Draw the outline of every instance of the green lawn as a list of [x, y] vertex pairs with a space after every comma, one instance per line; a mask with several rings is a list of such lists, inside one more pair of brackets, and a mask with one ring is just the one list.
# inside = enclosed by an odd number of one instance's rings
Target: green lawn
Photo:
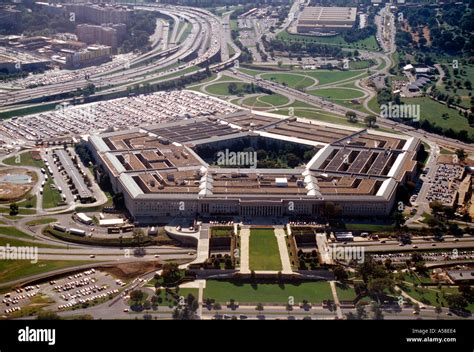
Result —
[[[229, 96], [233, 94], [229, 93], [228, 86], [229, 88], [229, 83], [224, 82], [220, 82], [220, 83], [211, 84], [204, 89], [210, 94], [215, 95], [222, 95]], [[235, 82], [236, 85], [238, 90], [243, 90], [244, 88], [245, 83], [241, 82]]]
[[13, 156], [5, 159], [3, 162], [8, 165], [15, 166], [28, 166], [40, 168], [44, 168], [44, 162], [41, 160], [33, 160], [31, 152], [25, 152], [17, 156]]
[[58, 205], [62, 200], [61, 193], [56, 189], [52, 189], [51, 187], [54, 183], [52, 179], [53, 178], [49, 178], [44, 187], [43, 194], [43, 208], [48, 209], [57, 207]]
[[[474, 82], [474, 66], [467, 63], [460, 63], [457, 77], [454, 74], [453, 63], [449, 62], [445, 65], [448, 70], [450, 75], [449, 81], [453, 84], [448, 88], [446, 84], [447, 82], [443, 83], [441, 87], [437, 89], [452, 96], [456, 95], [461, 97], [461, 103], [460, 105], [466, 108], [470, 108], [470, 98], [469, 94], [472, 95], [473, 91], [465, 88], [464, 83], [468, 81]], [[458, 81], [462, 85], [458, 88], [456, 84]]]
[[341, 99], [342, 100], [347, 100], [360, 98], [364, 96], [364, 94], [362, 91], [354, 89], [334, 88], [326, 88], [324, 89], [318, 89], [309, 91], [310, 94], [330, 99], [337, 100]]
[[56, 248], [63, 249], [67, 247], [46, 244], [22, 240], [11, 239], [7, 239], [2, 237], [0, 237], [0, 246], [6, 246], [7, 244], [11, 246], [22, 247], [33, 247], [35, 246], [39, 248]]
[[233, 227], [229, 227], [231, 226], [227, 227], [211, 227], [211, 233], [212, 237], [227, 237], [232, 235], [233, 231]]
[[305, 71], [302, 71], [307, 73], [307, 75], [316, 79], [319, 81], [319, 85], [329, 84], [352, 79], [358, 76], [366, 75], [366, 71], [351, 71], [329, 70], [309, 70]]
[[43, 219], [38, 219], [27, 222], [26, 225], [33, 226], [39, 225], [43, 225], [55, 222], [58, 220], [55, 218], [41, 218]]
[[249, 256], [250, 270], [281, 270], [282, 266], [278, 247], [277, 240], [272, 229], [251, 229], [250, 233]]
[[[458, 294], [459, 292], [457, 287], [444, 287], [444, 285], [440, 291], [437, 287], [423, 287], [419, 286], [416, 288], [413, 286], [405, 286], [403, 289], [406, 293], [415, 299], [425, 304], [435, 306], [439, 305], [443, 307], [447, 307], [446, 296], [452, 294]], [[472, 305], [468, 308], [472, 309]]]
[[[36, 210], [34, 209], [24, 208], [20, 208], [18, 209], [19, 215], [31, 215], [36, 214]], [[10, 212], [10, 208], [6, 206], [2, 206], [1, 208], [0, 206], [0, 214], [9, 214]]]
[[306, 282], [298, 284], [271, 284], [263, 283], [259, 284], [239, 283], [224, 281], [207, 280], [204, 292], [204, 299], [211, 298], [223, 304], [233, 299], [241, 304], [246, 303], [274, 303], [283, 304], [288, 303], [290, 297], [294, 297], [295, 304], [301, 303], [304, 299], [313, 304], [320, 304], [324, 300], [333, 299], [329, 283], [325, 281], [311, 282]]
[[289, 87], [299, 89], [303, 89], [312, 85], [316, 83], [314, 79], [306, 76], [304, 72], [302, 73], [265, 73], [260, 76], [264, 79], [274, 81], [280, 84], [284, 84]]
[[[422, 120], [429, 120], [432, 124], [434, 123], [444, 129], [452, 128], [455, 131], [459, 131], [463, 130], [467, 131], [470, 137], [474, 139], [474, 127], [470, 126], [467, 119], [460, 115], [457, 110], [449, 108], [445, 105], [426, 97], [421, 98], [406, 98], [402, 99], [404, 103], [411, 104], [420, 104], [420, 114]], [[442, 117], [443, 114], [448, 114], [447, 118]]]
[[262, 102], [259, 100], [258, 101], [258, 96], [253, 96], [246, 98], [242, 101], [242, 105], [244, 105], [253, 108], [258, 108], [256, 107], [263, 108], [271, 108], [271, 106], [269, 104]]
[[369, 231], [373, 232], [392, 231], [394, 226], [390, 225], [373, 224], [367, 223], [368, 224], [361, 223], [349, 223], [351, 224], [346, 224], [345, 226], [348, 231]]
[[266, 95], [261, 97], [260, 96], [258, 100], [262, 101], [262, 102], [270, 104], [276, 106], [280, 106], [285, 105], [289, 103], [289, 99], [286, 97], [279, 94], [272, 94], [270, 95]]
[[338, 297], [340, 301], [354, 301], [357, 296], [354, 289], [352, 287], [338, 283], [336, 283], [336, 289]]
[[4, 282], [34, 275], [39, 274], [58, 269], [82, 265], [89, 263], [88, 261], [57, 261], [53, 260], [49, 261], [45, 260], [41, 260], [34, 264], [27, 260], [17, 260], [13, 261], [7, 260], [0, 260], [0, 282]]
[[35, 208], [37, 203], [37, 196], [35, 195], [31, 195], [33, 196], [27, 196], [25, 200], [17, 203], [18, 206], [21, 207], [31, 208]]
[[[166, 289], [161, 289], [158, 295], [157, 296], [159, 297], [158, 302], [157, 300], [159, 306], [163, 306], [174, 307], [178, 305], [180, 297], [183, 297], [186, 301], [188, 294], [192, 294], [197, 300], [198, 298], [199, 289], [187, 288], [180, 288], [176, 294], [178, 295], [177, 299], [170, 293], [166, 293]], [[171, 291], [175, 292], [175, 290]]]
[[25, 233], [22, 231], [14, 227], [8, 226], [0, 226], [0, 234], [17, 237], [21, 238], [32, 239], [33, 239], [33, 236], [30, 235]]
[[353, 70], [367, 69], [375, 65], [375, 62], [371, 60], [362, 60], [360, 61], [350, 61], [349, 64], [349, 68]]
[[361, 40], [351, 43], [347, 42], [341, 35], [332, 36], [328, 37], [310, 36], [305, 35], [291, 34], [286, 31], [283, 31], [277, 35], [277, 39], [285, 41], [313, 42], [322, 44], [335, 45], [348, 48], [353, 48], [364, 49], [373, 51], [378, 49], [379, 47], [376, 39], [373, 35], [365, 39]]

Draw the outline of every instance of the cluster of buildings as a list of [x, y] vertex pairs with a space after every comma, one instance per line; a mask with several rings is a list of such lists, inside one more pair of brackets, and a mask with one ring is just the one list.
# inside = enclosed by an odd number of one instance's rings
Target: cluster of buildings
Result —
[[433, 67], [429, 67], [424, 65], [416, 65], [408, 64], [403, 67], [403, 70], [409, 79], [409, 83], [405, 87], [409, 92], [414, 93], [420, 92], [426, 86], [430, 84], [434, 80], [434, 76], [435, 70]]
[[0, 60], [0, 68], [6, 68], [8, 72], [27, 71], [37, 71], [44, 70], [52, 66], [57, 66], [71, 69], [94, 65], [109, 61], [111, 60], [112, 48], [109, 46], [97, 44], [88, 45], [88, 44], [77, 40], [77, 36], [73, 39], [60, 39], [56, 37], [36, 36], [31, 37], [15, 36], [6, 36], [0, 38], [0, 49], [9, 53], [10, 58], [3, 56]]
[[[393, 208], [398, 185], [412, 179], [417, 173], [416, 158], [420, 143], [416, 138], [358, 129], [294, 118], [284, 118], [278, 115], [240, 111], [232, 114], [192, 119], [93, 135], [89, 139], [89, 145], [98, 165], [108, 174], [115, 192], [123, 192], [126, 206], [133, 218], [140, 223], [162, 223], [176, 217], [188, 218], [203, 217], [257, 217], [306, 216], [317, 217], [325, 214], [327, 203], [333, 203], [335, 208], [340, 209], [340, 216], [387, 216]], [[289, 142], [311, 147], [315, 154], [308, 163], [295, 168], [239, 168], [207, 162], [199, 155], [203, 149], [221, 151], [232, 145], [248, 145], [254, 143], [285, 146]]]
[[[67, 39], [60, 39], [55, 36], [50, 37], [38, 36], [29, 37], [17, 36], [6, 36], [0, 38], [0, 45], [16, 50], [23, 55], [13, 54], [16, 59], [0, 56], [0, 68], [9, 73], [23, 71], [38, 71], [54, 66], [58, 66], [62, 68], [75, 69], [100, 64], [111, 60], [111, 56], [115, 53], [125, 38], [127, 31], [127, 26], [131, 20], [132, 10], [125, 6], [104, 4], [75, 3], [69, 4], [60, 4], [44, 2], [35, 2], [36, 8], [46, 14], [61, 16], [76, 24], [75, 35], [69, 34]], [[5, 21], [18, 21], [21, 12], [12, 6], [0, 7], [0, 20]], [[35, 56], [35, 60], [20, 58], [28, 54]]]

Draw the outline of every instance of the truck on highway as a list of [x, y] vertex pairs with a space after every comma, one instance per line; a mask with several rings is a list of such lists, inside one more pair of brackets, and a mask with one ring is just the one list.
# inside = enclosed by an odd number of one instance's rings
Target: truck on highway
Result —
[[87, 233], [83, 230], [72, 228], [71, 228], [67, 231], [71, 234], [79, 236], [85, 236], [86, 234]]

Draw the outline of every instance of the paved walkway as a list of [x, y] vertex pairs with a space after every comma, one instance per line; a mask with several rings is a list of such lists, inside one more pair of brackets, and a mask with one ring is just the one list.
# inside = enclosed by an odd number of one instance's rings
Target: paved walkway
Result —
[[336, 311], [338, 319], [344, 319], [344, 316], [340, 307], [340, 302], [338, 296], [337, 297], [336, 282], [334, 281], [329, 281], [330, 286], [332, 291], [334, 302], [336, 307]]
[[245, 226], [241, 228], [240, 233], [240, 272], [243, 273], [250, 273], [249, 264], [249, 246], [250, 230], [249, 228]]
[[292, 270], [290, 261], [289, 256], [287, 245], [285, 240], [286, 236], [284, 229], [280, 228], [275, 228], [274, 232], [277, 239], [280, 255], [282, 266], [282, 273], [287, 274], [291, 274]]
[[318, 233], [317, 235], [316, 233], [316, 240], [321, 260], [321, 264], [333, 264], [333, 262], [327, 240], [327, 238], [326, 234], [322, 233]]

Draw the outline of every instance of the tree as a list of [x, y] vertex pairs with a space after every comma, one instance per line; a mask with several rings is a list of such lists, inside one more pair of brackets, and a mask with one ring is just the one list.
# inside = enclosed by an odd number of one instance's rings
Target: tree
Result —
[[347, 111], [345, 115], [348, 121], [352, 123], [356, 123], [357, 121], [357, 116], [355, 112], [353, 111]]
[[262, 312], [264, 309], [264, 307], [262, 303], [258, 303], [255, 309], [260, 312]]
[[436, 306], [435, 308], [435, 312], [438, 316], [439, 318], [439, 316], [442, 312], [442, 310], [441, 306]]
[[11, 203], [10, 206], [10, 213], [9, 211], [10, 216], [14, 216], [18, 215], [19, 211], [19, 208], [17, 203]]
[[228, 87], [228, 91], [231, 95], [235, 95], [239, 93], [239, 91], [236, 83], [232, 82], [230, 83], [229, 83]]
[[455, 153], [460, 161], [464, 161], [468, 155], [467, 154], [464, 149], [460, 148], [461, 149], [456, 149]]
[[135, 302], [139, 302], [143, 299], [144, 295], [142, 291], [140, 290], [135, 290], [130, 293], [130, 299]]
[[371, 307], [373, 314], [373, 319], [376, 320], [383, 320], [383, 314], [379, 304], [378, 304], [375, 302], [374, 302]]
[[413, 306], [413, 309], [416, 314], [419, 314], [420, 312], [420, 305], [417, 303], [416, 302]]
[[464, 296], [459, 294], [452, 294], [446, 296], [446, 300], [449, 308], [452, 309], [463, 309], [468, 306], [468, 303]]
[[348, 276], [347, 272], [346, 271], [342, 265], [337, 265], [333, 270], [336, 280], [341, 281], [347, 280]]
[[356, 307], [356, 312], [357, 319], [362, 320], [366, 318], [367, 318], [366, 306], [363, 304], [357, 304]]
[[215, 310], [218, 314], [219, 312], [222, 308], [220, 303], [219, 302], [215, 302], [213, 305], [213, 310]]
[[365, 117], [364, 120], [368, 127], [372, 127], [375, 126], [377, 120], [376, 116], [372, 115], [369, 115]]
[[288, 303], [285, 308], [288, 313], [289, 314], [292, 310], [293, 312], [293, 307], [292, 305]]
[[115, 193], [112, 198], [112, 200], [114, 208], [119, 209], [123, 209], [125, 205], [125, 202], [123, 193], [119, 192], [120, 193]]
[[171, 263], [165, 263], [163, 266], [161, 275], [165, 283], [166, 282], [174, 282], [178, 279], [179, 275], [179, 269], [178, 264], [174, 262], [169, 262]]

